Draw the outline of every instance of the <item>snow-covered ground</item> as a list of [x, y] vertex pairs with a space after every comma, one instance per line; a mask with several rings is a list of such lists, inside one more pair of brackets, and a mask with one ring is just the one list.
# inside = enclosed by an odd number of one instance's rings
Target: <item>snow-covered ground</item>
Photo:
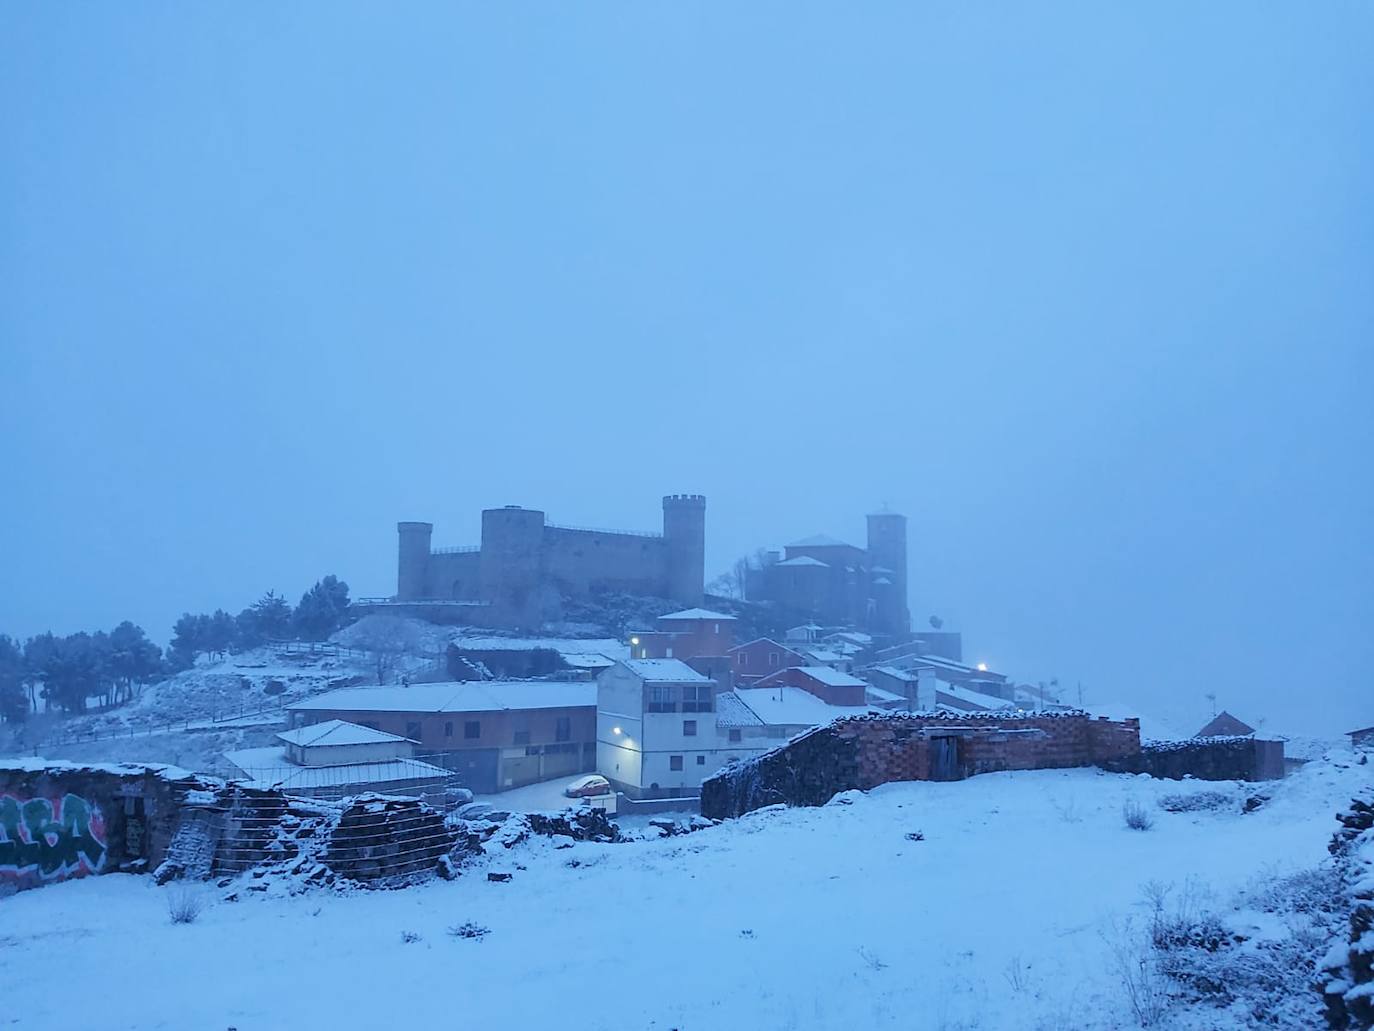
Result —
[[[1316, 761], [1273, 788], [1272, 801], [1244, 816], [1238, 800], [1255, 786], [1160, 781], [1083, 769], [987, 775], [956, 783], [902, 783], [840, 797], [821, 809], [767, 810], [687, 836], [615, 845], [535, 839], [482, 861], [515, 877], [508, 883], [488, 883], [481, 865], [458, 879], [400, 891], [336, 893], [221, 901], [227, 890], [200, 887], [210, 905], [193, 925], [171, 925], [166, 901], [178, 887], [156, 888], [149, 879], [114, 874], [27, 892], [0, 902], [0, 987], [23, 1003], [4, 1010], [5, 1026], [56, 1031], [81, 1028], [330, 1029], [485, 1025], [631, 1029], [969, 1028], [1010, 1029], [1134, 1027], [1112, 947], [1132, 938], [1149, 913], [1142, 887], [1149, 882], [1191, 883], [1221, 905], [1255, 878], [1323, 863], [1337, 810], [1370, 781], [1374, 766]], [[1166, 813], [1155, 805], [1164, 794], [1220, 790], [1232, 793], [1238, 804], [1222, 811]], [[1141, 802], [1155, 814], [1152, 830], [1129, 831], [1121, 818], [1126, 801]], [[1236, 1027], [1214, 1010], [1186, 1019], [1190, 1028]], [[448, 933], [467, 922], [490, 930], [475, 939]]]

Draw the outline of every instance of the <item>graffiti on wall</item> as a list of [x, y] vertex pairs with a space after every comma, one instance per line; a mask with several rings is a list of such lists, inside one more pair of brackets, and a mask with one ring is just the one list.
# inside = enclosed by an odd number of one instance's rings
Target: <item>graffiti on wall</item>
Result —
[[25, 880], [35, 877], [45, 882], [97, 872], [103, 868], [108, 851], [103, 818], [98, 808], [80, 796], [68, 793], [58, 798], [22, 798], [0, 794], [0, 880]]

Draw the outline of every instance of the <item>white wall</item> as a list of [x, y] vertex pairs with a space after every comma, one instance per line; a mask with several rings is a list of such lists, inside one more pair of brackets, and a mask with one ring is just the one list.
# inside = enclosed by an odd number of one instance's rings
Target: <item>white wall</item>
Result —
[[302, 748], [298, 746], [288, 746], [288, 755], [291, 760], [307, 766], [319, 766], [386, 761], [400, 757], [410, 757], [413, 753], [413, 747], [408, 741], [381, 741], [350, 745], [321, 745]]

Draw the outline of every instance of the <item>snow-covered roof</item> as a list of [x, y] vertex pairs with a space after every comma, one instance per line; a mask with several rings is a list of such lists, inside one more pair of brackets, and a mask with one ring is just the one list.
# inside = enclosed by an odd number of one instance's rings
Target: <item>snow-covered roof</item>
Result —
[[809, 566], [823, 568], [829, 568], [828, 564], [812, 557], [803, 555], [777, 562], [774, 564], [781, 567], [788, 566], [794, 567], [805, 566]]
[[253, 786], [264, 788], [277, 786], [288, 792], [367, 785], [374, 788], [392, 782], [444, 779], [451, 775], [448, 770], [414, 759], [402, 758], [356, 763], [319, 766], [301, 766], [288, 762], [283, 747], [238, 750], [224, 753], [225, 759], [244, 773]]
[[761, 726], [762, 722], [746, 704], [733, 692], [722, 692], [716, 696], [716, 723], [718, 728], [741, 728], [751, 726]]
[[831, 706], [812, 693], [800, 688], [784, 686], [780, 687], [738, 688], [734, 693], [765, 725], [813, 726], [828, 723], [843, 716], [866, 715], [876, 711], [868, 706]]
[[886, 577], [880, 577], [875, 578], [873, 582], [876, 585], [892, 585], [892, 580]]
[[889, 704], [902, 703], [907, 700], [905, 696], [880, 688], [869, 686], [865, 693], [866, 700], [874, 704]]
[[303, 747], [359, 745], [410, 741], [406, 738], [337, 719], [332, 719], [323, 722], [279, 733], [275, 737], [288, 744]]
[[799, 649], [801, 653], [819, 663], [824, 664], [843, 661], [845, 657], [831, 650], [818, 647], [805, 646]]
[[888, 665], [871, 667], [872, 671], [905, 682], [915, 682], [919, 681], [919, 675], [915, 669], [902, 669]]
[[961, 709], [985, 710], [992, 709], [1009, 709], [1015, 707], [1013, 703], [1005, 699], [975, 691], [964, 687], [943, 683], [937, 689], [937, 701]]
[[561, 657], [568, 666], [583, 669], [602, 669], [614, 665], [614, 660], [600, 653], [588, 652], [560, 652]]
[[629, 656], [628, 644], [615, 639], [536, 638], [510, 638], [490, 636], [456, 636], [449, 642], [456, 648], [474, 651], [529, 651], [538, 649], [551, 650], [563, 653], [599, 653], [614, 658]]
[[866, 683], [850, 674], [825, 666], [792, 667], [772, 674], [764, 681], [779, 680], [786, 673], [798, 673], [827, 686], [836, 687], [867, 687]]
[[838, 631], [827, 636], [826, 640], [840, 640], [847, 641], [854, 644], [866, 646], [871, 644], [873, 639], [871, 635], [857, 631]]
[[761, 644], [768, 645], [781, 651], [800, 656], [801, 652], [795, 641], [790, 644], [782, 644], [770, 638], [758, 638], [735, 646], [727, 650], [727, 655]]
[[1232, 715], [1224, 709], [1196, 733], [1194, 737], [1235, 736], [1247, 736], [1255, 733], [1255, 729]]
[[595, 706], [597, 685], [588, 682], [540, 681], [486, 681], [411, 685], [407, 687], [346, 688], [307, 698], [286, 707], [290, 711], [344, 711], [445, 712], [474, 712]]
[[788, 544], [787, 547], [809, 547], [813, 548], [826, 547], [852, 547], [854, 546], [824, 534], [816, 534]]
[[628, 660], [624, 663], [629, 669], [646, 682], [689, 683], [710, 683], [711, 679], [693, 669], [680, 659], [664, 658]]
[[688, 621], [734, 621], [736, 617], [726, 614], [700, 608], [692, 608], [658, 616], [659, 620]]

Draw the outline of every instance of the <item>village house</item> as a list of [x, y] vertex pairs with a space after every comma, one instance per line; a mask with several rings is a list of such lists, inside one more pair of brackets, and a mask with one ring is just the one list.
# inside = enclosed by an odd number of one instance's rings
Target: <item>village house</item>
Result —
[[805, 666], [810, 664], [807, 659], [800, 651], [767, 638], [760, 638], [730, 649], [729, 655], [733, 680], [736, 685], [749, 685], [782, 669], [796, 666]]
[[596, 683], [587, 682], [547, 681], [486, 681], [343, 689], [304, 699], [286, 707], [296, 727], [332, 720], [341, 720], [404, 737], [417, 745], [417, 754], [457, 775], [461, 785], [481, 795], [558, 777], [594, 771], [596, 763]]
[[404, 737], [334, 719], [276, 734], [282, 746], [233, 750], [224, 754], [231, 777], [242, 778], [259, 788], [279, 787], [292, 794], [335, 799], [367, 791], [433, 797], [442, 795], [453, 774], [447, 769], [413, 758], [416, 743]]
[[870, 715], [879, 710], [866, 704], [848, 705], [832, 705], [807, 689], [779, 683], [768, 687], [739, 688], [733, 693], [755, 717], [763, 728], [770, 747], [815, 726], [822, 725], [844, 716]]
[[716, 683], [677, 658], [629, 659], [601, 672], [597, 682], [597, 770], [630, 798], [692, 796], [704, 775], [717, 769], [725, 761], [718, 748], [715, 713]]
[[1217, 737], [1241, 737], [1254, 735], [1257, 730], [1227, 712], [1223, 710], [1199, 730], [1194, 736], [1198, 738]]
[[654, 629], [633, 632], [629, 638], [630, 657], [635, 659], [723, 657], [729, 654], [734, 644], [734, 625], [738, 620], [733, 616], [699, 608], [670, 613], [656, 618]]
[[856, 677], [825, 666], [807, 666], [785, 668], [762, 678], [754, 686], [759, 688], [779, 686], [795, 687], [808, 692], [830, 705], [837, 706], [865, 706], [868, 684]]

